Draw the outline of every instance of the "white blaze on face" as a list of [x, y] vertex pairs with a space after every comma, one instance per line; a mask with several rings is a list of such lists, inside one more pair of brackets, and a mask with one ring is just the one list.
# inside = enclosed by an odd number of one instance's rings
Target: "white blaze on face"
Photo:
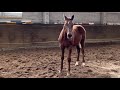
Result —
[[72, 36], [70, 37], [68, 37], [68, 35], [72, 35], [72, 29], [68, 28], [67, 29], [67, 36], [68, 40], [70, 38], [72, 38]]
[[68, 37], [68, 35], [72, 35], [72, 29], [70, 25], [68, 26], [66, 26], [67, 32], [67, 37], [68, 39], [71, 38], [73, 37]]

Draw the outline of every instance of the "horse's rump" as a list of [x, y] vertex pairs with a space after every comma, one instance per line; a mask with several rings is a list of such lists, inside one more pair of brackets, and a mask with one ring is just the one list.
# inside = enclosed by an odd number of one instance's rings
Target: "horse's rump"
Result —
[[85, 28], [81, 25], [74, 25], [73, 28], [73, 33], [74, 31], [78, 32], [83, 35], [86, 33]]
[[74, 45], [76, 45], [80, 43], [83, 38], [84, 40], [86, 36], [86, 32], [83, 26], [79, 25], [74, 25], [73, 28], [72, 32], [73, 30], [73, 41]]

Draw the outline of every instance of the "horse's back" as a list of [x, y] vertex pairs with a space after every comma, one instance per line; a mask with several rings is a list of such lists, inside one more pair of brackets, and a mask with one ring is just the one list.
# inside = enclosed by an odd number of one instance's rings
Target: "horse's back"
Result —
[[82, 33], [86, 33], [86, 32], [85, 28], [81, 25], [73, 25], [73, 31], [79, 31], [82, 35]]

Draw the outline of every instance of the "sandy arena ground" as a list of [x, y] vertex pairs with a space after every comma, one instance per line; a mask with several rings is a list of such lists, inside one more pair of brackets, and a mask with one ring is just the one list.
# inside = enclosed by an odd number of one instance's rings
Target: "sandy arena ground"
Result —
[[[63, 73], [61, 76], [58, 72], [58, 71], [60, 67], [60, 57], [61, 53], [59, 48], [53, 48], [43, 49], [37, 48], [27, 49], [23, 49], [8, 51], [0, 51], [0, 78], [120, 78], [120, 45], [103, 45], [97, 46], [93, 45], [95, 46], [90, 46], [85, 48], [85, 55], [86, 65], [85, 67], [81, 67], [81, 65], [77, 66], [75, 66], [75, 62], [77, 57], [76, 49], [74, 48], [72, 53], [71, 72], [71, 76], [67, 77], [66, 75], [67, 63], [67, 54], [68, 52], [66, 48], [65, 56]], [[80, 61], [82, 60], [80, 56]]]

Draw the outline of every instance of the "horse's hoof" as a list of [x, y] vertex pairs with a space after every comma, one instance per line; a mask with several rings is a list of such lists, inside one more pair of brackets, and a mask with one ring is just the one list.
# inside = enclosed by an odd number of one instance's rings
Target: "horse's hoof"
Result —
[[83, 62], [81, 66], [84, 67], [85, 66], [85, 62], [84, 64]]
[[60, 73], [62, 73], [62, 71], [60, 70], [57, 71]]
[[77, 62], [76, 60], [75, 66], [78, 66], [79, 64], [78, 60]]
[[67, 76], [70, 76], [70, 74], [71, 73], [67, 72]]

